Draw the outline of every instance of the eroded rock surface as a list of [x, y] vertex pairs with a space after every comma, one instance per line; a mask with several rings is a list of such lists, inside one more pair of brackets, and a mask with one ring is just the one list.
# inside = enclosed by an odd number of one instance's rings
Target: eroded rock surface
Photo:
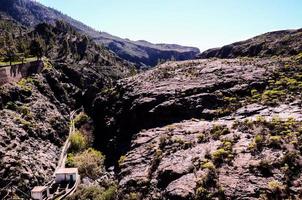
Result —
[[95, 119], [99, 125], [97, 133], [98, 142], [101, 138], [110, 144], [106, 146], [117, 159], [121, 155], [118, 168], [120, 170], [118, 175], [121, 192], [126, 196], [137, 192], [142, 199], [253, 199], [266, 198], [270, 199], [299, 198], [301, 193], [300, 182], [300, 171], [301, 159], [299, 146], [301, 130], [301, 103], [299, 99], [300, 91], [294, 89], [275, 98], [278, 102], [269, 100], [272, 91], [279, 91], [283, 87], [273, 88], [275, 83], [279, 81], [279, 75], [288, 59], [273, 60], [257, 59], [245, 59], [223, 60], [212, 59], [182, 62], [167, 63], [154, 69], [130, 78], [121, 80], [115, 89], [104, 91], [95, 101]]
[[[97, 127], [102, 135], [95, 136], [100, 137], [100, 141], [104, 141], [104, 151], [112, 151], [113, 144], [106, 141], [114, 136], [115, 140], [124, 141], [131, 139], [131, 134], [143, 129], [161, 126], [186, 119], [197, 118], [202, 118], [211, 119], [225, 113], [230, 114], [231, 110], [241, 105], [241, 97], [250, 96], [252, 89], [256, 89], [261, 90], [266, 87], [267, 82], [270, 76], [281, 63], [271, 60], [238, 59], [232, 60], [217, 60], [204, 60], [181, 62], [169, 63], [158, 67], [154, 69], [130, 78], [121, 80], [114, 89], [107, 90], [103, 91], [95, 101], [93, 108]], [[234, 106], [231, 101], [234, 96], [238, 97]], [[124, 149], [119, 147], [118, 151]]]

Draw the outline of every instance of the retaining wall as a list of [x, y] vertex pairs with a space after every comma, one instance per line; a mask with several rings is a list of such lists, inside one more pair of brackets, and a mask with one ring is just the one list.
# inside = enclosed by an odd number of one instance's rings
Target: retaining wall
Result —
[[36, 74], [41, 72], [43, 68], [43, 62], [41, 61], [35, 61], [27, 63], [23, 64], [18, 64], [10, 66], [6, 66], [0, 67], [0, 86], [5, 84], [8, 83], [16, 82], [23, 78], [31, 75]]

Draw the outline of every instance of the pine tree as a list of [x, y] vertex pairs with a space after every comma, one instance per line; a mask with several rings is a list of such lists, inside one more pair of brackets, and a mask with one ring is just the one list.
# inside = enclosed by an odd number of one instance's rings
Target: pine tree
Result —
[[30, 45], [30, 53], [35, 56], [36, 56], [39, 61], [42, 57], [43, 55], [43, 48], [41, 43], [40, 40], [35, 39], [33, 40], [32, 41]]

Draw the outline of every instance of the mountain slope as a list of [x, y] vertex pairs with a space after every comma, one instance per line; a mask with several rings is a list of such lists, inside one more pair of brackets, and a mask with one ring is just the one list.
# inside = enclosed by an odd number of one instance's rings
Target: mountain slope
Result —
[[[50, 180], [56, 167], [63, 143], [68, 136], [69, 122], [69, 113], [82, 106], [87, 107], [92, 104], [95, 94], [107, 87], [112, 87], [116, 80], [127, 76], [132, 66], [117, 57], [105, 48], [99, 46], [85, 36], [77, 32], [65, 22], [57, 22], [54, 26], [49, 24], [40, 24], [31, 30], [11, 20], [0, 19], [0, 62], [12, 51], [15, 55], [30, 56], [31, 44], [38, 42], [43, 49], [47, 58], [43, 58], [44, 68], [41, 73], [31, 76], [26, 76], [18, 82], [10, 81], [0, 87], [0, 195], [0, 200], [11, 193], [21, 197], [25, 197], [21, 190], [28, 194], [34, 185], [42, 185]], [[9, 190], [8, 185], [20, 190]]]
[[218, 48], [210, 49], [204, 52], [197, 56], [199, 58], [209, 58], [213, 57], [224, 58], [232, 58], [248, 56], [250, 57], [257, 56], [262, 57], [267, 56], [267, 57], [275, 55], [286, 56], [296, 55], [302, 52], [302, 28], [297, 30], [287, 30], [271, 32], [261, 35], [252, 38], [244, 41], [238, 42]]
[[301, 58], [289, 58], [265, 58], [207, 59], [179, 62], [169, 62], [135, 76], [120, 80], [112, 90], [100, 93], [94, 102], [94, 109], [97, 133], [103, 133], [96, 136], [99, 143], [109, 159], [118, 159], [117, 168], [121, 198], [126, 199], [132, 199], [133, 193], [140, 199], [160, 199], [183, 200], [206, 199], [266, 199], [270, 200], [283, 199], [301, 199], [302, 173], [301, 141], [302, 126], [301, 97], [302, 73]]
[[114, 52], [120, 57], [134, 63], [138, 66], [146, 65], [147, 66], [155, 66], [159, 60], [169, 60], [173, 59], [180, 60], [185, 60], [194, 58], [199, 52], [197, 48], [178, 46], [180, 45], [160, 44], [152, 44], [148, 42], [140, 41], [132, 41], [114, 36], [107, 33], [97, 31], [87, 26], [82, 23], [67, 16], [51, 8], [49, 8], [37, 2], [29, 0], [0, 0], [0, 12], [4, 13], [24, 25], [29, 26], [33, 26], [42, 22], [53, 23], [57, 20], [62, 20], [67, 22], [80, 31], [86, 34], [97, 42], [104, 45]]

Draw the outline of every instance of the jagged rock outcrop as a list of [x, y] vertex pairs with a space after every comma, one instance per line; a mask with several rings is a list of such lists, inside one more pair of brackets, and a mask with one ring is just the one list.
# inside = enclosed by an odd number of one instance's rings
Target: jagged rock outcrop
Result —
[[[238, 59], [236, 60], [207, 60], [189, 61], [181, 63], [175, 62], [162, 65], [154, 69], [130, 78], [119, 81], [116, 87], [110, 90], [104, 90], [95, 101], [94, 105], [95, 117], [97, 125], [102, 129], [100, 137], [112, 137], [114, 134], [118, 140], [123, 141], [133, 133], [145, 128], [151, 128], [179, 121], [196, 117], [210, 119], [219, 116], [219, 112], [226, 111], [230, 104], [229, 100], [224, 97], [243, 96], [250, 95], [250, 91], [255, 88], [260, 90], [266, 86], [266, 82], [270, 75], [279, 64], [271, 60], [248, 60]], [[108, 147], [113, 147], [114, 145], [108, 143]]]
[[244, 41], [238, 42], [218, 48], [210, 49], [199, 54], [196, 58], [210, 58], [214, 57], [221, 58], [227, 58], [246, 57], [244, 56], [253, 57], [260, 57], [283, 56], [289, 56], [296, 55], [302, 52], [302, 28], [297, 30], [286, 30], [266, 33]]
[[[117, 169], [121, 196], [129, 198], [135, 194], [142, 199], [260, 199], [258, 198], [279, 199], [287, 197], [300, 198], [300, 167], [301, 159], [299, 146], [300, 142], [299, 136], [301, 128], [301, 105], [299, 88], [301, 68], [292, 58], [264, 59], [245, 58], [224, 60], [216, 59], [166, 63], [154, 69], [135, 76], [119, 81], [116, 87], [110, 90], [104, 90], [94, 102], [94, 118], [97, 130], [96, 141], [110, 157], [108, 163], [118, 161]], [[288, 82], [290, 77], [296, 81]], [[287, 92], [280, 92], [287, 88]]]
[[[63, 112], [45, 96], [39, 90], [34, 84], [28, 83], [24, 83], [24, 85], [14, 85], [8, 84], [2, 87], [0, 92], [1, 96], [1, 105], [5, 109], [1, 109], [0, 132], [1, 144], [0, 148], [1, 156], [0, 164], [1, 168], [0, 176], [1, 178], [0, 185], [1, 188], [10, 183], [15, 186], [24, 191], [28, 191], [28, 188], [38, 184], [41, 184], [49, 180], [56, 166], [56, 162], [60, 153], [61, 146], [67, 137], [68, 129], [68, 112]], [[51, 92], [50, 88], [46, 87], [44, 92]], [[1, 195], [5, 194], [2, 190]]]

